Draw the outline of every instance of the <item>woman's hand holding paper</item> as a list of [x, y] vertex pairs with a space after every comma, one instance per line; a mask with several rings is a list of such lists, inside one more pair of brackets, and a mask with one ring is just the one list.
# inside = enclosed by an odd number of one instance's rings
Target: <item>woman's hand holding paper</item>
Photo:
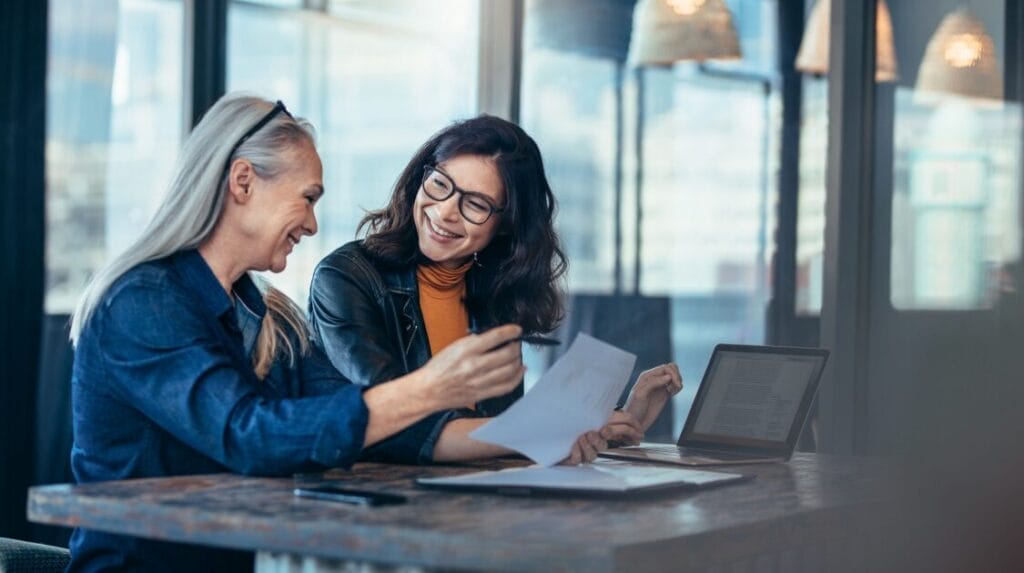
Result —
[[570, 455], [561, 463], [567, 465], [574, 465], [582, 463], [588, 463], [596, 459], [599, 452], [607, 449], [609, 440], [631, 443], [638, 443], [644, 434], [634, 416], [622, 411], [615, 411], [607, 423], [598, 431], [587, 432], [574, 442]]

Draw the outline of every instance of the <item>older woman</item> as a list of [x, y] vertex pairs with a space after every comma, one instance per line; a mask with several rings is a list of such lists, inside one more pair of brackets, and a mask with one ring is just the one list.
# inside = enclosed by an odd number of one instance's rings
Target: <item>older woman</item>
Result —
[[[256, 284], [250, 271], [282, 271], [295, 244], [318, 230], [313, 208], [324, 192], [320, 164], [309, 123], [291, 116], [282, 104], [249, 97], [227, 96], [213, 106], [185, 142], [171, 185], [155, 216], [138, 241], [97, 274], [85, 292], [73, 317], [72, 336], [76, 349], [72, 383], [74, 438], [72, 468], [78, 482], [229, 471], [257, 474], [280, 474], [332, 466], [348, 467], [365, 447], [388, 440], [395, 451], [434, 456], [429, 434], [445, 410], [510, 392], [524, 373], [517, 341], [522, 329], [513, 324], [457, 341], [416, 370], [369, 389], [348, 383], [309, 341], [302, 311], [277, 290]], [[78, 529], [71, 538], [72, 571], [127, 570], [251, 570], [248, 554], [163, 543]]]
[[[417, 151], [400, 175], [387, 206], [364, 217], [361, 227], [369, 230], [365, 240], [345, 244], [326, 257], [315, 270], [310, 293], [310, 318], [315, 342], [322, 346], [336, 367], [354, 383], [373, 386], [415, 370], [463, 336], [468, 329], [483, 330], [505, 322], [520, 324], [529, 334], [551, 331], [563, 316], [558, 282], [566, 267], [553, 224], [555, 200], [547, 180], [539, 147], [519, 126], [496, 117], [482, 116], [456, 123], [438, 132]], [[592, 458], [610, 436], [626, 442], [637, 442], [671, 396], [683, 387], [678, 367], [668, 363], [641, 374], [624, 412], [613, 413], [601, 436], [581, 436], [572, 455]], [[519, 384], [512, 391], [487, 400], [461, 403], [469, 407], [436, 422], [435, 458], [468, 459], [508, 453], [501, 448], [469, 439], [468, 433], [502, 411], [523, 394]], [[396, 454], [379, 448], [368, 453], [388, 458]]]

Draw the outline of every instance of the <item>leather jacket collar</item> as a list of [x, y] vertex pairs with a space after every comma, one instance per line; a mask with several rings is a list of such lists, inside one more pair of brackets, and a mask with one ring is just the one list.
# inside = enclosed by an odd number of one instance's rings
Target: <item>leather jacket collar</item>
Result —
[[[360, 240], [344, 245], [326, 257], [315, 272], [311, 288], [310, 317], [314, 340], [323, 347], [344, 375], [357, 384], [372, 385], [406, 374], [424, 365], [432, 357], [419, 303], [415, 263], [399, 267], [386, 267], [377, 263], [364, 249]], [[510, 394], [486, 400], [478, 405], [477, 415], [493, 415], [503, 410], [522, 394], [522, 385]], [[470, 327], [485, 329], [494, 326], [492, 322], [469, 313]], [[472, 269], [467, 276], [467, 291], [475, 288]]]

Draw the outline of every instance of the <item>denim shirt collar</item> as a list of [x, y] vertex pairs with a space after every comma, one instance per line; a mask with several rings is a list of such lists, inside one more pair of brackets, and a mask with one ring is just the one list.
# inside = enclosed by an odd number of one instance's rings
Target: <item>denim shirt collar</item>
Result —
[[242, 335], [242, 342], [244, 350], [247, 356], [253, 356], [257, 341], [262, 325], [262, 317], [252, 310], [243, 302], [239, 296], [235, 308], [234, 315]]
[[[219, 282], [210, 267], [195, 249], [178, 253], [172, 258], [175, 267], [188, 284], [194, 285], [201, 302], [212, 315], [219, 318], [234, 307], [232, 301]], [[266, 311], [261, 293], [248, 273], [244, 273], [232, 286], [232, 291], [252, 313], [261, 320]]]

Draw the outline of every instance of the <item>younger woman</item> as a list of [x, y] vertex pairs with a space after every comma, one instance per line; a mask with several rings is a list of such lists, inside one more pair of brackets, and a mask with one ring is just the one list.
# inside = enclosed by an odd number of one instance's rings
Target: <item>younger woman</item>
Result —
[[[344, 375], [355, 383], [373, 387], [411, 372], [471, 330], [482, 331], [502, 323], [518, 323], [527, 334], [552, 331], [564, 314], [558, 284], [566, 266], [553, 225], [555, 202], [536, 143], [517, 125], [495, 117], [483, 116], [454, 124], [436, 134], [417, 151], [399, 177], [388, 205], [365, 216], [360, 228], [369, 230], [365, 240], [346, 244], [323, 259], [313, 274], [310, 297], [310, 316], [314, 340]], [[468, 459], [508, 453], [501, 448], [469, 439], [467, 434], [491, 417], [500, 413], [523, 394], [519, 384], [512, 391], [486, 400], [462, 403], [466, 408], [452, 413], [434, 427], [437, 442], [433, 453], [449, 459]], [[641, 374], [624, 412], [614, 414], [603, 435], [634, 443], [682, 384], [677, 366], [667, 364]], [[605, 444], [581, 440], [576, 447], [588, 456]], [[385, 449], [368, 452], [388, 459], [395, 455]], [[425, 454], [416, 461], [431, 461]]]

